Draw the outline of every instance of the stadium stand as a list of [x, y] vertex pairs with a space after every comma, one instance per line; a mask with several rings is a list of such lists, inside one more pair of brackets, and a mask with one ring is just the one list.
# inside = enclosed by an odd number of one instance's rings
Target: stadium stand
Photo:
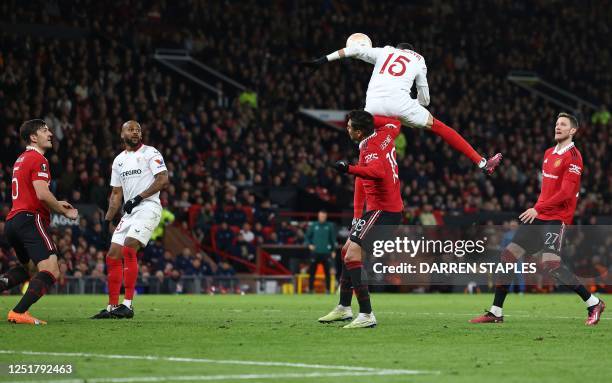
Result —
[[[193, 254], [167, 254], [159, 242], [147, 247], [141, 260], [143, 278], [159, 278], [166, 292], [177, 292], [176, 279], [181, 275], [230, 276], [246, 267], [218, 255], [222, 252], [251, 263], [259, 243], [300, 243], [304, 225], [288, 225], [279, 219], [279, 209], [305, 210], [299, 201], [307, 197], [336, 212], [351, 209], [352, 181], [331, 171], [326, 165], [356, 151], [344, 133], [300, 117], [299, 107], [343, 109], [362, 108], [371, 67], [359, 62], [332, 63], [311, 76], [296, 63], [338, 49], [350, 33], [361, 30], [374, 38], [375, 45], [394, 44], [408, 38], [427, 59], [432, 100], [431, 112], [460, 131], [484, 153], [504, 152], [504, 166], [489, 179], [428, 132], [404, 130], [407, 144], [399, 163], [408, 223], [442, 223], [447, 216], [487, 212], [515, 212], [535, 201], [539, 187], [537, 167], [544, 148], [552, 144], [548, 138], [557, 108], [506, 81], [510, 70], [531, 70], [603, 108], [597, 112], [577, 104], [583, 122], [577, 143], [585, 159], [583, 189], [576, 215], [581, 222], [598, 222], [596, 216], [612, 214], [610, 151], [612, 140], [609, 118], [590, 118], [596, 112], [604, 115], [610, 102], [611, 72], [596, 69], [610, 59], [605, 40], [607, 24], [598, 22], [595, 6], [566, 5], [559, 15], [554, 2], [529, 7], [510, 1], [474, 2], [450, 1], [431, 6], [390, 1], [354, 3], [351, 7], [332, 1], [279, 1], [262, 8], [256, 1], [207, 3], [202, 1], [146, 2], [99, 2], [88, 0], [73, 8], [65, 2], [22, 2], [14, 0], [0, 4], [0, 125], [4, 131], [0, 147], [0, 202], [10, 205], [10, 169], [21, 148], [17, 132], [20, 122], [40, 115], [55, 132], [54, 150], [49, 158], [54, 179], [51, 190], [62, 199], [107, 208], [111, 160], [121, 149], [118, 132], [125, 119], [136, 119], [144, 125], [144, 141], [160, 149], [170, 170], [171, 186], [161, 195], [164, 206], [176, 216], [175, 224], [189, 231], [207, 249]], [[155, 48], [183, 48], [205, 63], [248, 86], [258, 95], [256, 107], [235, 97], [211, 94], [158, 66], [152, 58]], [[104, 278], [104, 250], [99, 214], [93, 214], [71, 230], [54, 231], [53, 236], [63, 255], [62, 274]], [[388, 24], [379, 16], [392, 11], [406, 14], [406, 22]], [[39, 33], [21, 34], [17, 25], [26, 21], [41, 25]], [[2, 242], [1, 271], [14, 261]], [[295, 197], [287, 201], [274, 194], [281, 189]], [[351, 17], [355, 7], [372, 18]], [[466, 24], [455, 21], [469, 17], [482, 22]], [[589, 35], [574, 35], [573, 30], [577, 24]], [[44, 27], [57, 26], [50, 35]]]

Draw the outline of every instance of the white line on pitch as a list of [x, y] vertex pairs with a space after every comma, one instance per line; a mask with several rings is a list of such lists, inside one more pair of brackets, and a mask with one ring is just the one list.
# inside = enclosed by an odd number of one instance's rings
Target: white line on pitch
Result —
[[106, 383], [122, 383], [153, 382], [176, 381], [207, 381], [230, 380], [276, 379], [301, 378], [343, 377], [378, 376], [405, 375], [415, 375], [415, 373], [410, 374], [396, 370], [382, 370], [380, 371], [354, 372], [324, 372], [302, 373], [252, 374], [218, 375], [173, 376], [161, 376], [118, 378], [97, 378], [58, 380], [21, 381], [5, 382], [3, 383]]
[[391, 369], [376, 368], [356, 366], [332, 365], [311, 364], [284, 362], [233, 360], [222, 360], [202, 358], [169, 357], [145, 355], [126, 355], [104, 354], [82, 353], [56, 352], [23, 351], [13, 350], [0, 350], [0, 354], [25, 355], [38, 355], [49, 356], [99, 358], [106, 359], [125, 359], [176, 362], [239, 365], [285, 367], [289, 367], [315, 369], [322, 369], [343, 370], [353, 372], [359, 371], [368, 372], [395, 372], [401, 374], [439, 374], [439, 371]]

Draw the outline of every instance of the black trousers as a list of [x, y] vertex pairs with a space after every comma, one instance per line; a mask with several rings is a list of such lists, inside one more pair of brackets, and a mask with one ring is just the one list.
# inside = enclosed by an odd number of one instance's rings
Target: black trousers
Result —
[[314, 288], [314, 283], [316, 270], [319, 263], [323, 264], [325, 276], [326, 287], [326, 291], [330, 291], [331, 286], [330, 285], [330, 269], [331, 253], [313, 253], [311, 256], [311, 263], [309, 269], [309, 292], [313, 292]]

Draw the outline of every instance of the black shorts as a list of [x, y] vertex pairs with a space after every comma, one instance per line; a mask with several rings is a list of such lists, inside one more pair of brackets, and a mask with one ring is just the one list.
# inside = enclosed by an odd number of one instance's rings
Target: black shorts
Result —
[[[365, 251], [370, 251], [374, 240], [385, 239], [380, 237], [381, 235], [388, 234], [395, 230], [400, 224], [402, 220], [402, 212], [390, 212], [379, 210], [373, 210], [365, 213], [362, 218], [357, 221], [350, 231], [350, 240], [360, 245]], [[380, 230], [382, 226], [385, 226], [384, 230]], [[376, 226], [377, 230], [373, 230]]]
[[44, 224], [39, 214], [23, 212], [16, 215], [6, 222], [5, 227], [5, 234], [10, 244], [14, 248], [20, 262], [25, 265], [31, 260], [36, 264], [44, 260], [48, 259], [50, 255], [58, 253], [56, 247], [48, 233], [48, 229]]
[[520, 246], [525, 250], [527, 255], [535, 254], [541, 250], [545, 252], [560, 255], [562, 246], [563, 236], [565, 226], [561, 220], [552, 220], [548, 221], [542, 220], [536, 218], [532, 224], [521, 224], [513, 238], [512, 242]]

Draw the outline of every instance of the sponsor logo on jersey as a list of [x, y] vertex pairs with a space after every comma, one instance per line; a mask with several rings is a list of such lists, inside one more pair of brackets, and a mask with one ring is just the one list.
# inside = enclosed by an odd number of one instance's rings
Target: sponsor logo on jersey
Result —
[[41, 171], [46, 172], [47, 170], [47, 165], [43, 163], [42, 165], [41, 163]]
[[164, 163], [163, 159], [155, 159], [154, 161], [159, 165], [164, 165]]
[[142, 170], [140, 169], [135, 169], [131, 170], [125, 171], [119, 174], [123, 177], [127, 177], [129, 176], [142, 174]]
[[22, 156], [20, 156], [16, 161], [16, 163], [19, 163], [24, 161], [24, 157]]
[[38, 176], [46, 178], [49, 178], [48, 174], [43, 172], [38, 172], [38, 174], [37, 172]]
[[554, 175], [546, 173], [547, 172], [543, 171], [543, 176], [547, 178], [557, 179], [560, 177], [555, 175]]
[[382, 150], [386, 149], [386, 148], [389, 144], [391, 142], [392, 138], [390, 135], [387, 135], [387, 136], [383, 142], [381, 143], [380, 147]]
[[378, 157], [377, 153], [372, 153], [365, 156], [365, 162], [366, 164], [374, 160], [377, 160], [378, 158]]
[[118, 166], [121, 167], [123, 166], [123, 163], [118, 163]]
[[581, 167], [578, 167], [580, 166], [574, 164], [570, 164], [570, 166], [568, 170], [571, 174], [572, 173], [579, 175], [581, 174]]
[[560, 166], [562, 161], [561, 159], [557, 159], [554, 164], [554, 167], [558, 167]]

